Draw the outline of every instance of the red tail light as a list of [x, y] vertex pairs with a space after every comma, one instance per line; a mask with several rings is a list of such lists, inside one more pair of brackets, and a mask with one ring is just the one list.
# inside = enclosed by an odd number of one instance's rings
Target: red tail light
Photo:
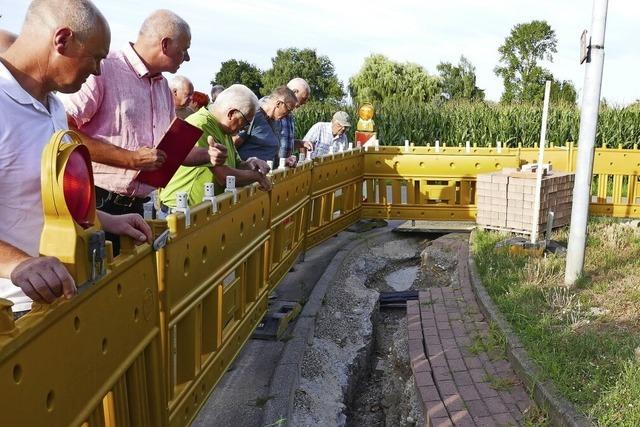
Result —
[[92, 202], [93, 182], [90, 158], [86, 147], [82, 146], [77, 148], [71, 153], [65, 166], [63, 177], [63, 189], [65, 201], [71, 215], [76, 222], [84, 228], [88, 228], [92, 225], [90, 216], [92, 212]]

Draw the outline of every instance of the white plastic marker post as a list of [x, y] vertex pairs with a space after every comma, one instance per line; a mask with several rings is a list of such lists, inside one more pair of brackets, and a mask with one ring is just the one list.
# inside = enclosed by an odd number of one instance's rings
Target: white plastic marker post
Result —
[[441, 141], [437, 140], [435, 142], [435, 153], [440, 152], [440, 142]]
[[178, 192], [176, 195], [176, 207], [172, 209], [172, 213], [180, 212], [185, 215], [185, 224], [188, 228], [190, 225], [190, 209], [188, 205], [188, 197], [186, 192]]
[[409, 152], [409, 140], [405, 140], [404, 143], [404, 151], [405, 153]]
[[286, 159], [280, 158], [279, 160], [279, 164], [278, 169], [285, 169], [286, 167]]
[[502, 146], [501, 141], [497, 141], [496, 144], [497, 153], [500, 154], [502, 151]]
[[343, 143], [339, 143], [338, 148], [338, 152], [341, 153], [344, 151], [344, 145]]
[[590, 190], [592, 179], [595, 142], [598, 120], [604, 57], [604, 47], [606, 27], [608, 0], [594, 0], [593, 4], [590, 40], [587, 49], [585, 74], [583, 87], [578, 148], [576, 160], [576, 170], [568, 246], [566, 258], [565, 285], [574, 285], [583, 272], [587, 233], [588, 211], [591, 197]]
[[267, 174], [271, 174], [273, 170], [273, 161], [269, 161], [271, 160], [267, 161], [266, 162], [269, 168], [269, 173]]
[[348, 145], [348, 149], [349, 151], [353, 150], [353, 142], [349, 142]]
[[233, 204], [237, 203], [237, 190], [235, 184], [236, 184], [235, 180], [235, 176], [227, 176], [226, 179], [226, 183], [225, 192], [228, 192], [233, 194]]
[[300, 165], [304, 164], [304, 163], [306, 159], [305, 153], [299, 153], [299, 158], [297, 164]]
[[534, 208], [532, 218], [531, 238], [530, 236], [531, 243], [536, 243], [539, 230], [539, 220], [541, 200], [541, 193], [543, 169], [544, 152], [546, 140], [547, 123], [548, 115], [549, 102], [551, 81], [547, 80], [545, 86], [545, 92], [542, 119], [538, 158], [537, 163], [536, 184], [534, 198]]
[[329, 148], [329, 153], [327, 154], [332, 155], [334, 154], [334, 148], [332, 144]]
[[465, 149], [466, 153], [470, 153], [471, 150], [470, 141], [467, 140], [465, 144]]
[[216, 213], [217, 211], [217, 200], [215, 196], [214, 185], [213, 183], [205, 183], [204, 186], [204, 193], [203, 202], [207, 201], [211, 202], [212, 206], [212, 213]]

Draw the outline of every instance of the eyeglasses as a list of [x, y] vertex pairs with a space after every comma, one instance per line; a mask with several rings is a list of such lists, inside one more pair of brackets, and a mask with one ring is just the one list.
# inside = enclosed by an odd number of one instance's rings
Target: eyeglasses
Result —
[[288, 115], [290, 113], [294, 110], [295, 107], [289, 107], [289, 105], [283, 100], [278, 100], [278, 102], [282, 103], [284, 105]]
[[239, 110], [235, 110], [240, 113], [240, 114], [244, 120], [244, 124], [241, 128], [241, 130], [245, 130], [249, 127], [250, 123], [250, 122], [247, 118], [242, 112], [242, 111], [238, 109]]

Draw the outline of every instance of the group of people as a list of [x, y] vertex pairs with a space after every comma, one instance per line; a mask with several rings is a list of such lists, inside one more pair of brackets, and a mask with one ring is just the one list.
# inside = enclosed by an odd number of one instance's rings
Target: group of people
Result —
[[77, 291], [75, 282], [57, 258], [37, 256], [43, 222], [40, 187], [40, 166], [42, 151], [55, 131], [69, 129], [76, 131], [91, 154], [99, 219], [117, 255], [120, 235], [128, 235], [140, 244], [151, 240], [151, 229], [143, 219], [143, 206], [155, 188], [136, 180], [137, 172], [158, 169], [166, 160], [167, 153], [155, 148], [175, 117], [183, 118], [204, 132], [167, 186], [158, 192], [162, 207], [168, 209], [175, 205], [175, 193], [186, 192], [192, 205], [202, 201], [205, 183], [213, 182], [220, 193], [228, 176], [234, 176], [239, 186], [257, 182], [263, 191], [271, 188], [268, 162], [283, 159], [289, 167], [296, 164], [295, 149], [321, 155], [346, 143], [345, 131], [351, 124], [347, 113], [336, 111], [331, 122], [315, 124], [301, 141], [294, 138], [295, 125], [291, 112], [308, 100], [311, 90], [303, 78], [295, 78], [260, 100], [245, 86], [236, 83], [227, 88], [213, 86], [210, 97], [196, 92], [188, 79], [177, 75], [169, 84], [162, 72], [176, 73], [182, 63], [190, 60], [191, 31], [189, 26], [179, 15], [167, 10], [156, 10], [143, 22], [135, 42], [127, 43], [119, 50], [110, 50], [110, 29], [107, 20], [90, 0], [33, 0], [28, 9], [22, 29], [18, 35], [0, 30], [0, 110], [3, 118], [0, 124], [0, 214], [4, 219], [0, 224], [0, 296], [13, 302], [14, 318], [29, 311], [32, 301], [50, 303], [60, 297], [71, 298]]

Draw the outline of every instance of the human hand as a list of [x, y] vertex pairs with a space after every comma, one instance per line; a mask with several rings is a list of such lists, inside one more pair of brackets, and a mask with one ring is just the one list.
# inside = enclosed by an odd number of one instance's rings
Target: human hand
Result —
[[268, 174], [271, 170], [267, 163], [261, 159], [255, 157], [251, 157], [246, 160], [247, 165], [253, 170], [255, 170], [259, 172], [264, 175]]
[[309, 141], [301, 141], [301, 146], [300, 148], [310, 151], [313, 151], [313, 143]]
[[155, 148], [143, 147], [133, 152], [133, 168], [139, 170], [153, 170], [157, 169], [162, 166], [166, 159], [166, 153], [163, 151]]
[[210, 159], [211, 164], [215, 166], [216, 165], [221, 165], [225, 163], [228, 155], [227, 148], [223, 145], [216, 142], [212, 136], [208, 136], [207, 140], [209, 147], [208, 152]]
[[296, 166], [297, 162], [297, 158], [295, 156], [291, 156], [286, 159], [285, 160], [285, 166], [290, 167], [292, 168]]
[[67, 299], [71, 298], [77, 293], [77, 289], [74, 280], [61, 262], [56, 257], [29, 257], [16, 266], [10, 274], [10, 279], [16, 286], [20, 287], [25, 294], [33, 300], [38, 302], [51, 303], [57, 298], [63, 295]]
[[100, 221], [104, 230], [113, 234], [119, 235], [125, 235], [134, 239], [137, 246], [146, 242], [151, 243], [152, 237], [152, 232], [150, 227], [139, 214], [134, 214], [112, 215], [104, 212], [98, 211]]
[[258, 173], [259, 179], [258, 177], [257, 182], [259, 185], [259, 189], [263, 191], [269, 191], [272, 189], [272, 185], [271, 181], [268, 176], [265, 175], [261, 173]]

